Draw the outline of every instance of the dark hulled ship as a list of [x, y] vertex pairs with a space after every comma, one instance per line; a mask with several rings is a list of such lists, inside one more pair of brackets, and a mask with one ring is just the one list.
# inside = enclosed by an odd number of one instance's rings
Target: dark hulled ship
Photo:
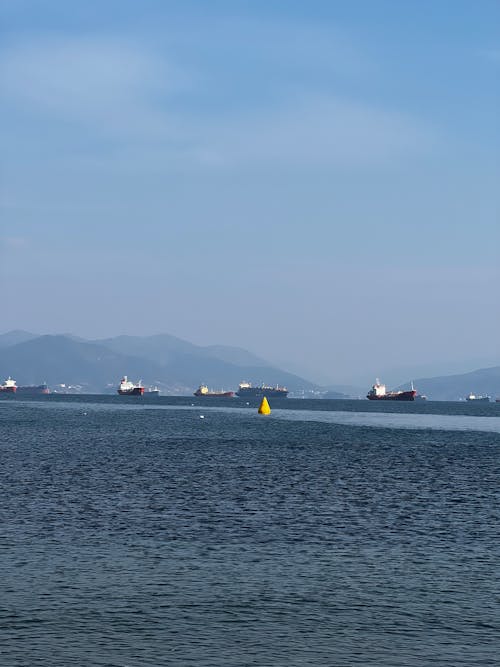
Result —
[[48, 395], [50, 392], [48, 385], [45, 382], [40, 385], [33, 385], [21, 386], [23, 385], [17, 387], [16, 395], [21, 396], [31, 396]]
[[254, 387], [250, 382], [241, 382], [236, 395], [242, 398], [263, 398], [264, 396], [268, 398], [286, 398], [288, 394], [288, 390], [284, 387], [281, 387], [277, 385], [275, 387], [262, 384]]
[[221, 398], [219, 397], [225, 398], [234, 397], [234, 391], [223, 391], [225, 390], [218, 391], [214, 391], [209, 389], [207, 385], [202, 384], [198, 388], [194, 393], [194, 396], [199, 397], [212, 397]]

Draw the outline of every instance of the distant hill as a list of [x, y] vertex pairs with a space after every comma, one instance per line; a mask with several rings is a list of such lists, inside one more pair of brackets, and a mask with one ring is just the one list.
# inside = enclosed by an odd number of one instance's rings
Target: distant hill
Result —
[[241, 348], [221, 345], [198, 346], [168, 334], [160, 334], [146, 337], [134, 336], [121, 336], [100, 340], [96, 342], [124, 355], [131, 355], [153, 361], [162, 366], [164, 375], [170, 383], [194, 389], [202, 382], [214, 388], [235, 389], [242, 380], [258, 383], [263, 382], [285, 385], [292, 391], [302, 389], [313, 389], [314, 384], [294, 374], [272, 367], [269, 363]]
[[121, 336], [93, 341], [94, 343], [103, 345], [122, 354], [136, 356], [160, 363], [165, 364], [176, 359], [180, 355], [190, 355], [194, 357], [213, 358], [239, 366], [271, 366], [268, 362], [239, 347], [217, 345], [207, 346], [198, 346], [169, 334], [159, 334], [145, 337], [137, 336]]
[[[286, 385], [290, 391], [308, 390], [316, 388], [314, 384], [298, 376], [270, 366], [250, 353], [238, 348], [227, 348], [223, 346], [200, 347], [168, 335], [145, 337], [134, 337], [124, 336], [98, 341], [88, 341], [65, 335], [46, 335], [32, 338], [16, 344], [0, 347], [0, 378], [11, 376], [20, 384], [38, 384], [44, 380], [51, 386], [62, 384], [81, 385], [85, 391], [98, 392], [116, 387], [121, 377], [125, 374], [135, 381], [141, 379], [145, 385], [159, 385], [164, 392], [189, 393], [203, 382], [214, 388], [236, 389], [240, 381]], [[240, 362], [256, 362], [236, 364], [220, 358], [224, 356]]]
[[[449, 400], [453, 401], [463, 399], [471, 392], [477, 395], [489, 395], [494, 399], [500, 396], [500, 365], [495, 367], [480, 369], [468, 373], [427, 378], [421, 378], [414, 381], [414, 385], [421, 394], [425, 394], [431, 400]], [[410, 383], [408, 383], [398, 388], [408, 388]]]
[[328, 393], [332, 395], [331, 397], [334, 398], [333, 394], [340, 394], [339, 398], [345, 398], [347, 397], [356, 399], [357, 398], [365, 398], [367, 393], [368, 387], [360, 387], [352, 385], [337, 384], [335, 385], [330, 385], [327, 387]]
[[197, 349], [196, 346], [188, 342], [168, 334], [159, 334], [145, 337], [120, 335], [116, 337], [91, 341], [95, 344], [101, 345], [120, 354], [134, 356], [152, 361], [163, 365], [174, 359], [178, 354], [195, 353]]
[[37, 334], [33, 334], [29, 332], [21, 330], [14, 330], [4, 334], [0, 334], [0, 348], [8, 347], [14, 345], [31, 340], [39, 336]]
[[158, 377], [156, 365], [144, 360], [117, 354], [103, 346], [87, 343], [81, 343], [64, 336], [45, 335], [0, 350], [0, 377], [10, 375], [20, 384], [38, 384], [44, 380], [51, 386], [62, 383], [85, 386], [90, 391], [101, 391], [109, 383], [118, 383], [125, 370], [132, 376], [153, 382]]
[[351, 396], [340, 392], [330, 390], [325, 393], [322, 396], [323, 399], [348, 399], [352, 398]]
[[204, 352], [206, 354], [220, 360], [239, 366], [247, 366], [270, 367], [270, 363], [248, 351], [242, 348], [229, 346], [215, 345], [214, 345], [201, 348]]

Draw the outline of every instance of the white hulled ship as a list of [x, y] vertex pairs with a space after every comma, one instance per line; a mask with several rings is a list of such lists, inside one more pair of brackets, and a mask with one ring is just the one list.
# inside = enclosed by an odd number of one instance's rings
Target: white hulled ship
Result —
[[135, 384], [128, 380], [128, 376], [124, 376], [121, 381], [117, 391], [118, 395], [133, 395], [135, 396], [144, 394], [145, 389], [142, 385], [141, 381]]

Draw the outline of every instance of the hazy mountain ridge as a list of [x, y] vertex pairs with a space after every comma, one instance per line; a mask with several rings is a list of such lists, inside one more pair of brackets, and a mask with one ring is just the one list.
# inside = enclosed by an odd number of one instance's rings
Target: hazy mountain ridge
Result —
[[[245, 380], [255, 383], [262, 382], [285, 385], [291, 390], [314, 389], [314, 384], [300, 377], [269, 365], [240, 348], [226, 348], [222, 346], [211, 346], [206, 349], [165, 334], [143, 338], [124, 336], [96, 341], [86, 341], [65, 335], [46, 335], [33, 337], [16, 343], [16, 339], [24, 337], [25, 331], [19, 336], [13, 332], [4, 339], [10, 343], [0, 347], [0, 377], [11, 375], [20, 384], [38, 384], [44, 380], [50, 385], [66, 384], [81, 385], [89, 392], [101, 392], [107, 387], [116, 387], [122, 375], [126, 374], [134, 381], [141, 379], [145, 385], [158, 385], [164, 390], [187, 393], [203, 382], [214, 388], [236, 389], [239, 382]], [[222, 355], [227, 353], [231, 358], [254, 360], [262, 365], [238, 365], [221, 359], [213, 354]]]
[[38, 337], [38, 335], [22, 330], [13, 330], [0, 335], [0, 349], [14, 345], [20, 343], [25, 342]]
[[[471, 392], [477, 395], [488, 395], [493, 399], [500, 396], [500, 365], [495, 367], [479, 369], [467, 373], [426, 378], [420, 378], [413, 381], [416, 389], [422, 394], [426, 394], [430, 400], [449, 400], [453, 401], [463, 399]], [[410, 383], [406, 383], [398, 388], [401, 389], [407, 389]]]
[[86, 386], [92, 391], [103, 390], [109, 382], [118, 382], [125, 367], [131, 375], [152, 379], [157, 377], [157, 366], [142, 359], [117, 354], [104, 346], [91, 343], [80, 343], [65, 336], [45, 335], [0, 350], [0, 372], [5, 376], [10, 375], [15, 378], [18, 384], [38, 384], [43, 381], [53, 386], [61, 383]]
[[346, 397], [355, 398], [363, 398], [366, 396], [368, 388], [353, 385], [341, 384], [336, 384], [332, 385], [329, 385], [326, 387], [327, 393], [332, 395], [337, 394], [344, 398]]
[[[293, 373], [274, 367], [268, 362], [241, 348], [221, 345], [199, 346], [168, 334], [141, 337], [137, 336], [124, 336], [95, 340], [86, 340], [69, 334], [41, 336], [17, 329], [0, 335], [0, 382], [10, 374], [20, 384], [38, 384], [44, 381], [53, 386], [63, 383], [83, 386], [84, 390], [92, 392], [113, 391], [124, 373], [135, 381], [141, 379], [145, 385], [158, 385], [164, 392], [188, 393], [204, 382], [214, 389], [235, 389], [241, 381], [285, 385], [292, 391], [320, 390], [319, 386]], [[494, 399], [500, 396], [500, 365], [464, 373], [415, 379], [414, 384], [420, 394], [426, 394], [430, 400], [457, 400], [465, 398], [470, 392], [489, 395]], [[325, 397], [364, 397], [367, 391], [358, 387], [338, 384], [324, 387]], [[408, 388], [409, 382], [397, 388]]]
[[199, 346], [169, 334], [157, 334], [150, 336], [120, 336], [104, 339], [98, 339], [91, 342], [104, 345], [117, 352], [124, 354], [129, 354], [164, 364], [176, 358], [180, 354], [201, 357], [209, 357], [239, 366], [254, 366], [265, 367], [273, 365], [242, 348], [222, 345]]

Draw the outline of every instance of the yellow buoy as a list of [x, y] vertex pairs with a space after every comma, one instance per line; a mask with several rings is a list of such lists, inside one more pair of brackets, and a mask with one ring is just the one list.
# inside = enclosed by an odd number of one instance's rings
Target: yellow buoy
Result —
[[266, 397], [264, 396], [258, 410], [259, 415], [260, 414], [267, 415], [271, 414], [271, 410], [268, 402]]

